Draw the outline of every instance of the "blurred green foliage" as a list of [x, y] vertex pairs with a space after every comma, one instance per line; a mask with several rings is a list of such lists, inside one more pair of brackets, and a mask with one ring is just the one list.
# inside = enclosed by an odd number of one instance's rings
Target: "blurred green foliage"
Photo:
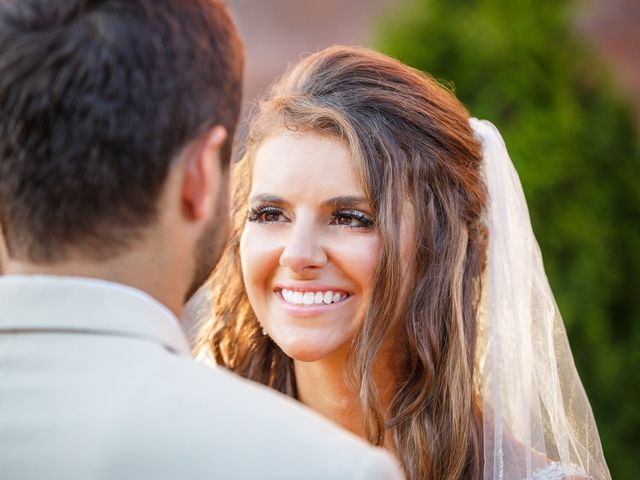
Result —
[[428, 73], [455, 90], [474, 116], [491, 120], [501, 130], [524, 186], [535, 231], [542, 250], [549, 279], [564, 318], [577, 366], [596, 415], [605, 454], [614, 479], [636, 479], [640, 473], [640, 135], [628, 101], [617, 95], [603, 62], [576, 32], [574, 6], [564, 0], [398, 0], [380, 25], [377, 48]]

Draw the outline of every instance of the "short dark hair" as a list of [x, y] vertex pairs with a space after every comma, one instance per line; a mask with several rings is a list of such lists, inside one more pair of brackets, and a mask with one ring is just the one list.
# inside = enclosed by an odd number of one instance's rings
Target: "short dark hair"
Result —
[[232, 141], [241, 106], [243, 48], [234, 25], [223, 3], [217, 0], [5, 0], [0, 3], [0, 221], [10, 256], [35, 262], [48, 263], [63, 259], [71, 247], [95, 257], [105, 258], [115, 255], [157, 218], [157, 202], [173, 159], [186, 145], [217, 124], [226, 127], [229, 137], [221, 152], [224, 169], [230, 161]]

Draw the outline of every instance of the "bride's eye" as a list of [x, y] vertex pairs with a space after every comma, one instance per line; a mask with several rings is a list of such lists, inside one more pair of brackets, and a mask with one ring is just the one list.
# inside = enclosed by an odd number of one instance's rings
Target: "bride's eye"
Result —
[[374, 224], [374, 220], [369, 215], [357, 210], [338, 210], [331, 215], [330, 224], [352, 228], [371, 228]]
[[257, 207], [252, 207], [249, 211], [247, 218], [248, 222], [259, 223], [281, 223], [287, 221], [287, 219], [282, 209], [274, 206], [259, 206]]

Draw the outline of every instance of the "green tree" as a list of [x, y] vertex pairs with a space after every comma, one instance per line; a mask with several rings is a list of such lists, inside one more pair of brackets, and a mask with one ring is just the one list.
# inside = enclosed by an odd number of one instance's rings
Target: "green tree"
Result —
[[406, 0], [401, 4], [396, 3], [380, 26], [377, 46], [384, 52], [427, 72], [455, 89], [456, 94], [475, 116], [492, 120], [502, 132], [523, 183], [535, 231], [544, 256], [547, 273], [565, 321], [577, 365], [596, 416], [607, 461], [614, 479], [636, 479], [640, 470], [640, 266], [640, 141], [629, 103], [616, 94], [603, 63], [575, 31], [573, 5], [566, 0]]

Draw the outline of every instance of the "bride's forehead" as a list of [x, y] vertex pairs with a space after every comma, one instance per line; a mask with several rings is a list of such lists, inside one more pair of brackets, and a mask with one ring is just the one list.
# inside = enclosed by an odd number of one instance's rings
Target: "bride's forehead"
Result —
[[277, 188], [281, 190], [296, 190], [309, 191], [318, 189], [334, 191], [347, 190], [340, 193], [342, 195], [355, 193], [362, 194], [361, 189], [357, 183], [350, 152], [342, 142], [335, 138], [307, 133], [287, 132], [270, 137], [257, 149], [252, 166], [252, 189]]
[[312, 132], [304, 131], [299, 132], [284, 130], [268, 137], [258, 146], [256, 154], [256, 160], [261, 159], [284, 161], [288, 159], [292, 159], [300, 161], [315, 159], [325, 158], [329, 161], [339, 159], [350, 159], [350, 152], [345, 142], [334, 136], [323, 135]]

